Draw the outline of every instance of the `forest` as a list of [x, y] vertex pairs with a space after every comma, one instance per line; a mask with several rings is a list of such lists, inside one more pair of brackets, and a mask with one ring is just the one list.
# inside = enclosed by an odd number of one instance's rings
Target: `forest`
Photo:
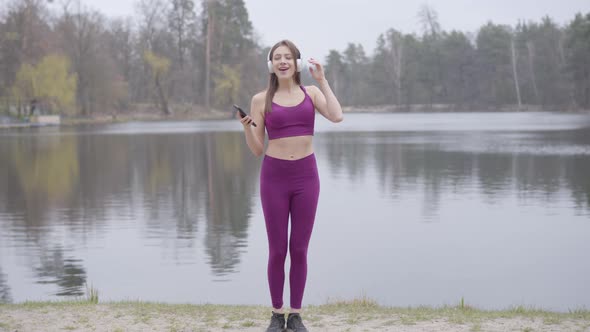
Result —
[[[264, 45], [258, 40], [243, 0], [137, 0], [134, 15], [126, 18], [110, 18], [78, 1], [11, 0], [0, 6], [0, 114], [26, 116], [35, 108], [49, 114], [88, 117], [98, 114], [123, 114], [127, 112], [146, 111], [165, 116], [176, 113], [196, 114], [227, 108], [234, 103], [248, 105], [252, 95], [265, 88], [268, 78], [265, 71], [265, 57], [271, 45]], [[547, 15], [537, 21], [515, 22], [515, 26], [499, 25], [489, 21], [474, 32], [446, 31], [441, 27], [434, 9], [425, 5], [419, 10], [420, 33], [405, 34], [395, 29], [395, 22], [391, 21], [391, 28], [375, 37], [376, 47], [368, 53], [361, 44], [350, 42], [344, 50], [332, 49], [323, 61], [329, 83], [343, 105], [350, 107], [387, 107], [394, 110], [431, 109], [438, 110], [549, 110], [566, 111], [590, 109], [590, 13], [578, 13], [562, 27]]]

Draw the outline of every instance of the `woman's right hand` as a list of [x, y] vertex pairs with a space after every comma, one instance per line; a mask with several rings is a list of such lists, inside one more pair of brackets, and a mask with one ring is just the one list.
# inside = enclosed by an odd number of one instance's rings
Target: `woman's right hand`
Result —
[[[246, 115], [246, 116], [240, 119], [240, 121], [244, 127], [248, 126], [252, 123], [253, 119], [248, 115]], [[239, 114], [238, 115], [239, 117]]]

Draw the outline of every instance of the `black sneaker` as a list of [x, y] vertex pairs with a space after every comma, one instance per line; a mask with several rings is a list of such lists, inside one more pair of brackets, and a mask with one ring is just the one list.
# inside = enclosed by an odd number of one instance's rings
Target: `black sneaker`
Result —
[[302, 320], [301, 316], [297, 313], [291, 313], [288, 315], [287, 324], [287, 331], [290, 332], [308, 332], [308, 331], [302, 322]]
[[285, 330], [285, 315], [283, 314], [273, 312], [270, 324], [266, 331], [267, 332], [284, 332]]

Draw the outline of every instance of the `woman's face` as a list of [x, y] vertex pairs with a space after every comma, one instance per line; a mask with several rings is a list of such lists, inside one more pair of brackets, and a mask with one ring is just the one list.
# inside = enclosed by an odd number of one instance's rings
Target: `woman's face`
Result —
[[272, 61], [273, 71], [279, 79], [282, 78], [290, 78], [295, 74], [296, 70], [295, 60], [293, 55], [288, 47], [281, 45], [275, 49], [272, 55]]

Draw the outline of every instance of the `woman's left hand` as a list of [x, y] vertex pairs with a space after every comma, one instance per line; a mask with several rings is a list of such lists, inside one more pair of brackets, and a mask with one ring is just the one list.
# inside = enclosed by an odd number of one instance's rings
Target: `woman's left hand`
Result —
[[308, 61], [308, 65], [310, 70], [310, 73], [314, 79], [318, 82], [325, 80], [325, 75], [323, 70], [323, 66], [316, 60], [314, 58], [310, 58]]

